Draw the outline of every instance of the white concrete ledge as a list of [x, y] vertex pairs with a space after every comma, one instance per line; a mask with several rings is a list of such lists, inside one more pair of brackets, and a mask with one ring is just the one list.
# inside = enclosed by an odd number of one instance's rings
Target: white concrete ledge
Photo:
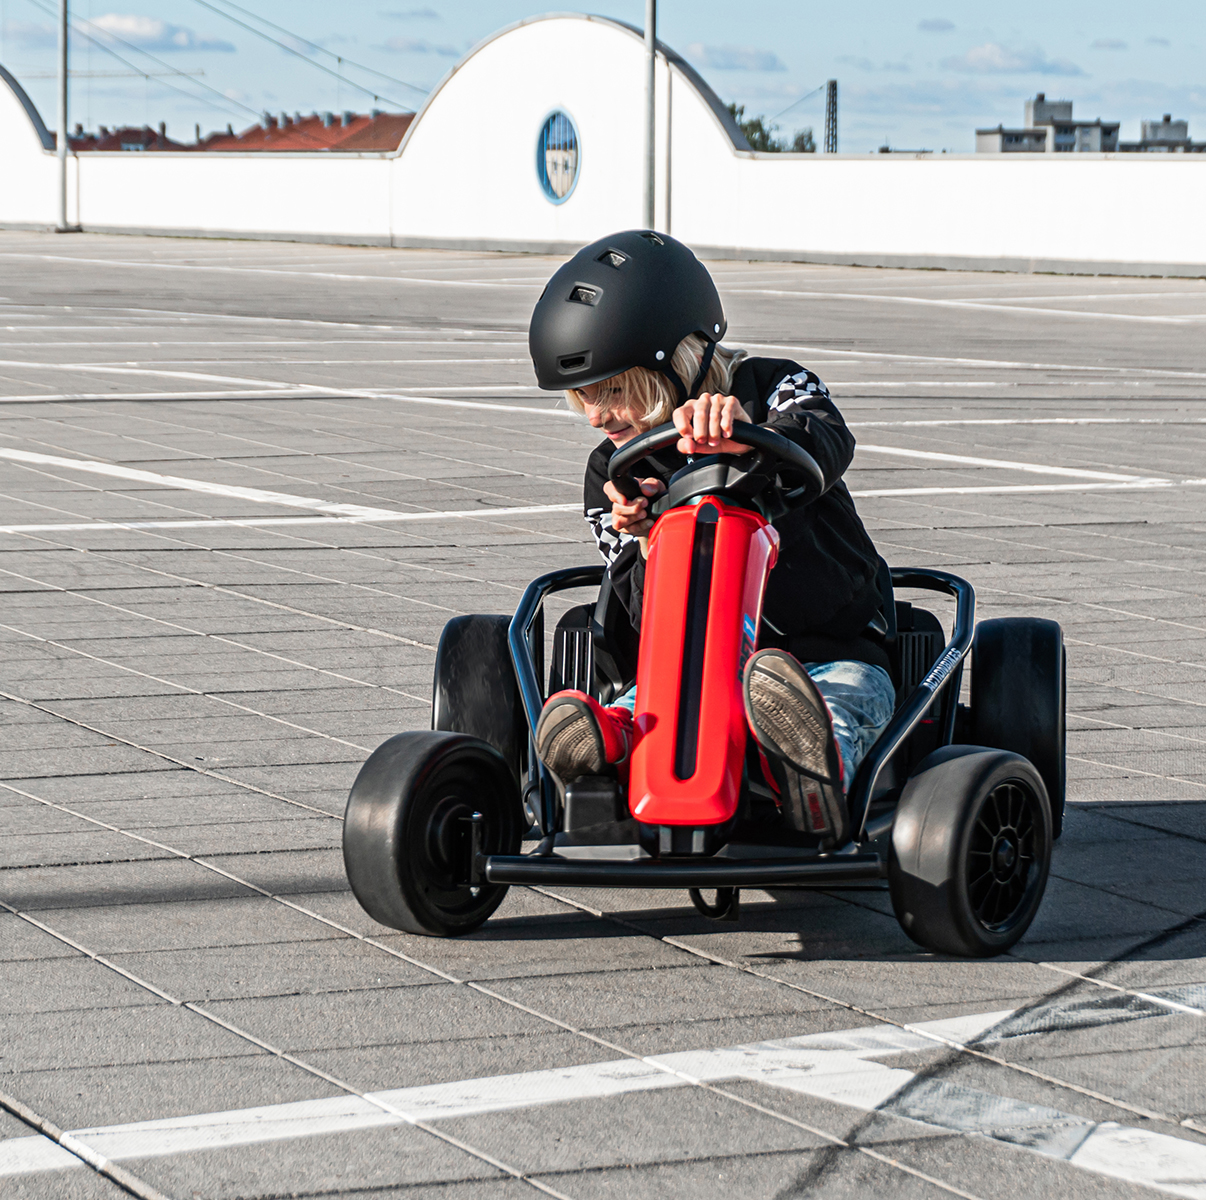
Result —
[[[521, 21], [481, 43], [451, 70], [411, 122], [397, 152], [359, 155], [312, 153], [85, 153], [68, 157], [68, 221], [91, 231], [111, 233], [563, 255], [612, 231], [643, 225], [645, 51], [639, 30], [609, 18], [564, 14]], [[659, 45], [655, 74], [657, 110], [654, 224], [687, 242], [706, 258], [942, 270], [1206, 278], [1206, 155], [1113, 154], [846, 155], [754, 153], [713, 91], [672, 49]], [[15, 79], [0, 71], [0, 228], [47, 229], [58, 223], [58, 166], [42, 121]], [[574, 187], [559, 198], [543, 189], [535, 155], [540, 131], [552, 113], [567, 115], [577, 132]]]

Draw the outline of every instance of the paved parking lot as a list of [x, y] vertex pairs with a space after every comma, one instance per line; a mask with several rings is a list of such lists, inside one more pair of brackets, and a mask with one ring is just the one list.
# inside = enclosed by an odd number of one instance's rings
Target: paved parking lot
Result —
[[[530, 577], [595, 558], [578, 507], [589, 429], [531, 384], [526, 318], [555, 262], [540, 258], [268, 244], [0, 233], [0, 962], [0, 1196], [66, 1198], [150, 1197], [693, 1197], [1206, 1197], [1206, 282], [716, 264], [733, 344], [801, 360], [825, 378], [861, 442], [848, 480], [888, 561], [949, 568], [975, 583], [981, 617], [1033, 613], [1061, 621], [1070, 653], [1070, 810], [1043, 910], [1015, 952], [983, 963], [922, 954], [897, 927], [884, 891], [746, 894], [741, 925], [708, 925], [680, 894], [515, 889], [481, 933], [457, 942], [403, 936], [373, 923], [347, 891], [339, 849], [341, 808], [360, 763], [389, 734], [428, 725], [432, 656], [444, 621], [461, 612], [510, 612]], [[66, 1150], [36, 1129], [71, 1131]]]

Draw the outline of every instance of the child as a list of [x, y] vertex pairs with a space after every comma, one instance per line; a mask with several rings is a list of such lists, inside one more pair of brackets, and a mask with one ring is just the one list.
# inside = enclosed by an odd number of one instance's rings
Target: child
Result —
[[[533, 313], [528, 342], [541, 388], [565, 389], [569, 403], [607, 436], [588, 459], [584, 490], [585, 515], [608, 566], [611, 583], [636, 630], [640, 628], [650, 503], [689, 454], [743, 454], [749, 448], [730, 440], [735, 419], [766, 425], [806, 449], [823, 469], [825, 489], [783, 467], [779, 480], [793, 507], [774, 523], [780, 537], [779, 559], [768, 580], [758, 652], [746, 664], [743, 685], [748, 723], [767, 761], [788, 824], [841, 846], [851, 835], [845, 794], [858, 763], [893, 714], [894, 694], [886, 653], [867, 628], [883, 607], [877, 584], [878, 557], [841, 477], [851, 461], [855, 442], [820, 378], [793, 361], [757, 358], [719, 344], [727, 325], [714, 282], [689, 249], [667, 235], [633, 230], [587, 245], [553, 275]], [[548, 699], [535, 731], [537, 754], [562, 784], [625, 762], [631, 745], [635, 688], [607, 708], [578, 690], [558, 693]], [[607, 480], [610, 455], [637, 435], [671, 419], [682, 436], [676, 445], [644, 460], [641, 498], [630, 502]]]

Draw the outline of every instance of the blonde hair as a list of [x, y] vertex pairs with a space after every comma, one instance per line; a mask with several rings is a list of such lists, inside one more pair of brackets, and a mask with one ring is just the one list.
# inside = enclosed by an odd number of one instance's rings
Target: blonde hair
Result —
[[[601, 405], [605, 409], [623, 406], [628, 408], [636, 418], [641, 432], [669, 421], [672, 411], [681, 404], [678, 391], [664, 373], [637, 366], [610, 378], [603, 382], [619, 390], [619, 394]], [[748, 352], [717, 344], [709, 369], [700, 389], [701, 393], [729, 394], [736, 367]], [[688, 390], [694, 381], [701, 365], [707, 342], [700, 334], [690, 334], [679, 343], [671, 358], [671, 367]], [[577, 413], [584, 413], [584, 395], [580, 389], [568, 389], [566, 393], [567, 402]]]

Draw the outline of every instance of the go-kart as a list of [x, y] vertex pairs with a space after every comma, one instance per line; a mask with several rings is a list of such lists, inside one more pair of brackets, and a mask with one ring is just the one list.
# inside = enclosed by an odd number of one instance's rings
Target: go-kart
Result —
[[[379, 923], [414, 933], [448, 937], [474, 931], [498, 908], [509, 885], [686, 889], [699, 912], [718, 920], [738, 920], [740, 889], [888, 887], [896, 916], [908, 935], [926, 949], [971, 957], [1000, 953], [1020, 939], [1039, 908], [1063, 814], [1065, 782], [1065, 655], [1060, 625], [1040, 618], [1005, 618], [974, 624], [974, 591], [967, 581], [940, 570], [880, 566], [881, 613], [864, 635], [878, 639], [889, 655], [897, 691], [896, 711], [847, 788], [853, 835], [845, 845], [826, 845], [766, 778], [744, 712], [740, 674], [757, 641], [764, 588], [778, 550], [773, 520], [791, 502], [779, 475], [824, 488], [820, 467], [802, 448], [767, 427], [737, 422], [732, 437], [753, 452], [690, 458], [653, 503], [639, 642], [600, 565], [554, 571], [530, 583], [513, 616], [457, 616], [443, 630], [435, 666], [432, 730], [400, 733], [379, 746], [360, 770], [348, 798], [342, 842], [347, 875], [358, 902]], [[637, 680], [637, 699], [627, 786], [614, 773], [558, 783], [536, 757], [532, 734], [547, 694], [578, 687], [606, 704]], [[610, 459], [610, 478], [629, 497], [639, 494], [633, 467], [680, 436], [667, 424], [631, 440]], [[597, 600], [565, 610], [552, 634], [549, 670], [545, 671], [544, 601], [558, 592], [597, 587]], [[955, 609], [949, 641], [936, 615], [894, 595], [896, 589], [918, 589], [953, 596]], [[959, 699], [969, 653], [971, 669], [966, 704]]]

